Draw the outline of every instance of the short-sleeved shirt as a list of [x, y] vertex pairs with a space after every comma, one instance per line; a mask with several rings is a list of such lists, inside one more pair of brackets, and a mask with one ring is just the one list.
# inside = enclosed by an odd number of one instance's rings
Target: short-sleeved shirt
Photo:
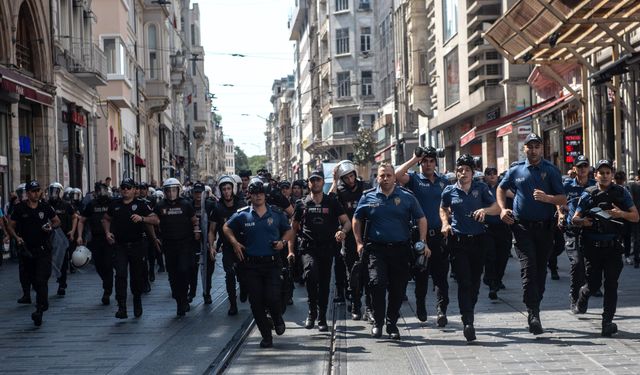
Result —
[[272, 191], [271, 193], [267, 195], [266, 200], [267, 204], [273, 206], [275, 206], [283, 210], [286, 210], [289, 206], [290, 208], [291, 204], [289, 200], [283, 195], [279, 192], [276, 192]]
[[216, 224], [216, 231], [218, 238], [222, 240], [223, 248], [230, 249], [231, 247], [226, 237], [223, 233], [223, 227], [227, 220], [241, 208], [246, 206], [244, 199], [236, 198], [231, 206], [227, 206], [222, 199], [215, 204], [214, 208], [211, 212], [209, 216], [209, 221]]
[[451, 209], [451, 225], [452, 229], [455, 234], [470, 235], [478, 235], [486, 232], [486, 228], [484, 224], [474, 220], [472, 213], [479, 209], [489, 207], [496, 201], [489, 188], [484, 182], [473, 181], [469, 189], [468, 193], [461, 189], [459, 184], [450, 185], [445, 188], [442, 194], [442, 202], [440, 206]]
[[593, 186], [597, 183], [594, 179], [588, 179], [586, 186], [580, 185], [577, 178], [566, 180], [563, 186], [564, 188], [565, 194], [567, 197], [567, 203], [568, 211], [566, 217], [566, 221], [567, 225], [571, 225], [571, 221], [574, 215], [579, 201], [582, 194], [586, 188]]
[[353, 215], [360, 199], [364, 191], [371, 188], [368, 184], [360, 180], [356, 180], [355, 189], [351, 189], [346, 186], [341, 180], [339, 183], [337, 189], [336, 197], [341, 204], [350, 221], [353, 217]]
[[547, 160], [542, 160], [536, 165], [531, 165], [528, 159], [518, 163], [509, 170], [498, 186], [505, 190], [509, 189], [515, 192], [515, 196], [513, 206], [513, 213], [516, 219], [520, 220], [537, 221], [552, 220], [556, 211], [556, 206], [550, 203], [544, 203], [540, 201], [536, 201], [533, 196], [534, 190], [539, 189], [550, 195], [557, 195], [564, 194], [564, 190], [562, 184], [562, 178], [559, 169]]
[[60, 227], [65, 234], [71, 231], [73, 223], [73, 217], [75, 213], [74, 207], [69, 203], [61, 199], [56, 200], [49, 200], [49, 203], [54, 210], [61, 222]]
[[316, 204], [311, 195], [307, 196], [300, 204], [296, 206], [293, 219], [301, 224], [301, 233], [300, 237], [304, 240], [310, 241], [315, 244], [326, 243], [335, 243], [334, 235], [339, 228], [340, 223], [338, 218], [346, 213], [343, 208], [334, 195], [323, 194], [320, 204]]
[[93, 239], [102, 238], [104, 237], [104, 229], [102, 225], [102, 220], [105, 214], [108, 210], [111, 201], [110, 197], [105, 199], [94, 199], [89, 202], [81, 212], [81, 216], [87, 219], [92, 236]]
[[162, 239], [170, 241], [186, 241], [194, 238], [192, 219], [195, 215], [194, 209], [190, 202], [185, 199], [178, 199], [174, 201], [169, 201], [164, 199], [155, 204], [154, 213], [159, 217], [160, 221], [159, 227]]
[[248, 256], [271, 256], [276, 254], [276, 250], [273, 249], [272, 242], [280, 240], [283, 234], [291, 228], [285, 214], [278, 208], [271, 207], [267, 205], [267, 209], [264, 215], [260, 217], [252, 206], [246, 207], [239, 210], [233, 214], [226, 224], [234, 233], [239, 242], [244, 245]]
[[150, 207], [141, 199], [135, 198], [127, 204], [124, 203], [122, 197], [111, 202], [109, 207], [107, 213], [111, 219], [111, 224], [110, 229], [114, 236], [117, 243], [127, 243], [141, 241], [146, 235], [146, 225], [142, 222], [135, 223], [131, 220], [131, 216], [135, 214], [145, 217], [152, 213]]
[[[497, 224], [502, 224], [507, 225], [500, 219], [500, 215], [486, 215], [485, 218], [485, 223], [490, 225]], [[487, 184], [488, 187], [492, 195], [497, 199], [497, 192], [498, 184], [491, 186]]]
[[445, 187], [449, 185], [449, 181], [443, 177], [437, 174], [434, 174], [434, 181], [432, 181], [421, 173], [409, 173], [409, 180], [405, 186], [408, 189], [413, 192], [421, 207], [427, 219], [429, 229], [437, 229], [441, 227], [442, 223], [439, 214], [440, 202], [442, 193]]
[[44, 231], [41, 227], [57, 216], [54, 210], [47, 202], [39, 201], [36, 208], [29, 207], [26, 201], [15, 205], [10, 219], [16, 222], [16, 232], [24, 241], [27, 248], [33, 248], [45, 245], [50, 233]]
[[[594, 206], [592, 199], [593, 199], [592, 194], [588, 191], [584, 191], [581, 196], [577, 205], [576, 212], [579, 214], [587, 211]], [[617, 234], [611, 233], [613, 234], [597, 233], [586, 229], [582, 232], [585, 237], [598, 241], [603, 240], [611, 240], [616, 238]], [[619, 208], [625, 211], [629, 211], [634, 205], [631, 195], [627, 189], [622, 189], [623, 193], [622, 201]], [[612, 183], [609, 188], [611, 188], [614, 184]]]
[[368, 233], [365, 234], [368, 241], [381, 242], [405, 242], [410, 240], [410, 228], [412, 220], [416, 220], [425, 217], [419, 203], [413, 194], [409, 191], [403, 188], [396, 186], [388, 197], [382, 192], [379, 186], [375, 189], [371, 189], [365, 192], [361, 198], [354, 214], [354, 217], [359, 220], [368, 220]]

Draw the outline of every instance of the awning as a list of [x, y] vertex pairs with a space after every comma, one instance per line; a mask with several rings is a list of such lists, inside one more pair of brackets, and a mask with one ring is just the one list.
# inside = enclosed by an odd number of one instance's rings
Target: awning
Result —
[[518, 0], [502, 17], [497, 20], [485, 34], [484, 38], [495, 47], [510, 63], [526, 63], [535, 64], [564, 63], [570, 60], [579, 60], [584, 64], [591, 65], [585, 58], [605, 48], [620, 45], [629, 53], [635, 52], [633, 48], [623, 37], [640, 26], [640, 3], [636, 0], [597, 1], [591, 0]]
[[[527, 82], [535, 91], [540, 97], [548, 97], [562, 90], [563, 88], [561, 84], [557, 82], [554, 78], [545, 73], [540, 66], [535, 66], [531, 72], [527, 80]], [[563, 77], [580, 68], [579, 64], [572, 62], [561, 64], [555, 64], [548, 67], [558, 76]]]
[[589, 76], [588, 78], [593, 80], [593, 84], [597, 85], [605, 83], [611, 80], [614, 76], [624, 74], [628, 72], [628, 67], [638, 63], [640, 59], [640, 52], [636, 52], [624, 55], [617, 60], [610, 63], [606, 64], [598, 71]]
[[41, 90], [36, 87], [37, 81], [35, 82], [31, 79], [9, 69], [4, 68], [0, 68], [0, 89], [7, 92], [19, 94], [28, 100], [48, 106], [53, 106], [54, 101], [53, 96]]
[[137, 155], [136, 154], [134, 158], [135, 166], [144, 167], [146, 167], [146, 163], [145, 159], [144, 159]]

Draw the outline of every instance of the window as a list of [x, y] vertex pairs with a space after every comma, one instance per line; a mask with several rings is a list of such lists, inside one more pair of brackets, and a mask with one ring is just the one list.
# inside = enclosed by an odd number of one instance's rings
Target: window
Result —
[[370, 71], [362, 71], [361, 74], [361, 95], [364, 96], [372, 96], [373, 94], [373, 85], [372, 72]]
[[359, 9], [362, 10], [369, 10], [371, 7], [370, 0], [360, 0], [359, 3]]
[[457, 33], [458, 21], [457, 19], [458, 15], [458, 0], [443, 0], [443, 33], [445, 42], [451, 38]]
[[358, 116], [350, 116], [349, 119], [349, 123], [350, 127], [349, 130], [351, 133], [355, 133], [358, 131], [360, 124], [360, 117]]
[[192, 76], [196, 76], [197, 68], [197, 61], [194, 57], [194, 59], [192, 59]]
[[350, 89], [350, 72], [339, 72], [338, 74], [337, 72], [338, 90], [338, 97], [344, 97], [351, 96]]
[[107, 73], [112, 74], [116, 74], [117, 64], [117, 59], [116, 46], [115, 48], [116, 43], [115, 39], [104, 39], [103, 44], [103, 48], [106, 59], [107, 67]]
[[193, 105], [194, 121], [198, 121], [198, 109], [197, 102], [194, 102]]
[[360, 51], [363, 52], [369, 52], [371, 48], [371, 28], [369, 27], [362, 27], [360, 30]]
[[337, 29], [336, 32], [336, 53], [339, 54], [344, 54], [349, 53], [349, 29], [347, 28], [343, 28], [341, 29]]
[[419, 72], [418, 83], [421, 84], [428, 84], [428, 54], [426, 53], [420, 53], [419, 56]]
[[333, 120], [333, 133], [344, 133], [344, 124], [345, 118], [343, 117], [334, 117]]
[[157, 29], [156, 25], [152, 24], [148, 26], [148, 39], [147, 44], [149, 51], [149, 79], [159, 79], [159, 68], [157, 52], [158, 41], [157, 36]]
[[446, 74], [445, 81], [445, 108], [459, 101], [459, 75], [458, 52], [457, 48], [456, 48], [444, 57], [444, 66]]
[[349, 6], [348, 3], [350, 2], [347, 0], [336, 0], [336, 12], [339, 11], [348, 10]]

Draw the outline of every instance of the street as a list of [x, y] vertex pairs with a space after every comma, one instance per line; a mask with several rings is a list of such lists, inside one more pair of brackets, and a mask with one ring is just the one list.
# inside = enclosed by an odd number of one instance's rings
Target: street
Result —
[[306, 290], [296, 284], [294, 305], [288, 307], [285, 317], [287, 328], [284, 336], [274, 336], [274, 348], [265, 350], [258, 347], [260, 333], [252, 327], [248, 303], [239, 304], [239, 315], [227, 317], [228, 306], [220, 257], [214, 275], [213, 305], [203, 305], [200, 290], [185, 318], [176, 318], [175, 302], [171, 299], [166, 273], [158, 274], [150, 293], [143, 297], [144, 314], [141, 318], [115, 319], [115, 302], [102, 307], [99, 278], [91, 265], [69, 276], [69, 286], [65, 297], [55, 296], [57, 285], [52, 279], [49, 285], [50, 305], [41, 327], [34, 327], [30, 317], [33, 307], [15, 303], [20, 293], [17, 264], [7, 260], [0, 268], [0, 362], [0, 373], [57, 374], [190, 374], [216, 373], [243, 374], [271, 373], [286, 374], [421, 374], [584, 373], [637, 374], [640, 360], [640, 271], [626, 264], [620, 279], [618, 310], [615, 320], [620, 332], [609, 339], [600, 337], [601, 298], [591, 297], [588, 314], [576, 316], [570, 313], [568, 307], [568, 264], [565, 253], [559, 256], [560, 281], [548, 280], [541, 316], [545, 334], [536, 337], [527, 332], [517, 260], [510, 258], [505, 281], [506, 290], [501, 291], [497, 302], [487, 299], [488, 287], [482, 286], [476, 310], [477, 341], [467, 345], [461, 331], [462, 327], [458, 313], [455, 283], [451, 278], [449, 316], [449, 324], [442, 330], [435, 326], [434, 292], [429, 291], [427, 308], [430, 315], [427, 323], [419, 323], [413, 311], [413, 281], [408, 289], [409, 302], [403, 304], [400, 325], [402, 341], [389, 341], [386, 334], [379, 340], [370, 339], [370, 325], [366, 322], [346, 320], [345, 304], [335, 304], [329, 318], [333, 320], [333, 332], [327, 333], [303, 329], [303, 321], [306, 315]]

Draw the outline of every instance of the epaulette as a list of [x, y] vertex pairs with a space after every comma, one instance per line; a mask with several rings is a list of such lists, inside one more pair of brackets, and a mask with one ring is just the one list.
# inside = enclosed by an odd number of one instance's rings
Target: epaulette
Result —
[[272, 211], [279, 213], [283, 213], [284, 211], [283, 209], [278, 206], [274, 205], [273, 205], [268, 206], [270, 207]]
[[248, 211], [250, 208], [250, 206], [246, 206], [244, 207], [240, 208], [235, 212], [241, 213], [239, 212]]
[[593, 185], [595, 186], [586, 187], [584, 191], [590, 194], [591, 194], [596, 190], [598, 189], [597, 185]]
[[377, 189], [374, 187], [371, 188], [363, 191], [363, 194], [366, 194], [374, 191]]

